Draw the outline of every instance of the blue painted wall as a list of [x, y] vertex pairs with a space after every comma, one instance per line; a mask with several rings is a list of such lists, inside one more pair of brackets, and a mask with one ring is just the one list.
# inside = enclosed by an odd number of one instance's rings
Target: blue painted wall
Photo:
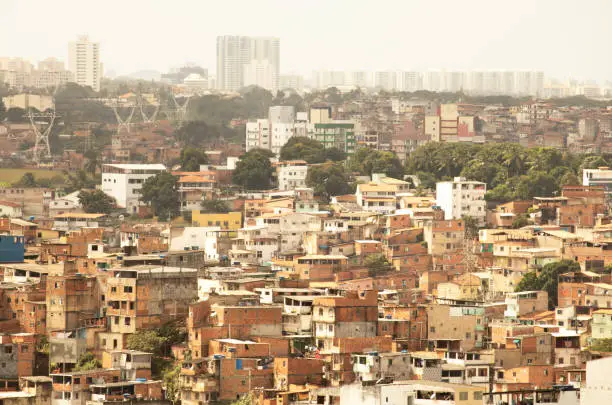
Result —
[[20, 236], [0, 235], [0, 263], [17, 263], [24, 262], [24, 254], [25, 248], [24, 241], [24, 237]]

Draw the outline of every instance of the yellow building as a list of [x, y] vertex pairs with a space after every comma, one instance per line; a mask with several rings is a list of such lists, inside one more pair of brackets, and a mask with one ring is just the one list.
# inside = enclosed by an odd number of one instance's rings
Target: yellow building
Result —
[[197, 210], [192, 210], [192, 225], [195, 226], [205, 227], [212, 226], [219, 226], [223, 230], [227, 230], [234, 231], [240, 229], [242, 226], [242, 212], [216, 213], [210, 213]]

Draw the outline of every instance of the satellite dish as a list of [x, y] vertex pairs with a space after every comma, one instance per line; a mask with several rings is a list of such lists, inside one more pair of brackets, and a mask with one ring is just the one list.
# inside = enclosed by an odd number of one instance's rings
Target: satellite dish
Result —
[[125, 218], [123, 214], [120, 214], [122, 215], [118, 215], [120, 216], [118, 217], [120, 221], [124, 221]]

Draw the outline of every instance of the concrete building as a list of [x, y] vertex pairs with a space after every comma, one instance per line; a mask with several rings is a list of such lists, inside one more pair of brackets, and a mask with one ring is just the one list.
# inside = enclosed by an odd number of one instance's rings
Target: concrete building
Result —
[[607, 200], [612, 196], [612, 169], [605, 167], [601, 167], [596, 169], [583, 169], [583, 179], [582, 184], [585, 186], [598, 186], [603, 187]]
[[355, 195], [357, 204], [365, 211], [385, 214], [389, 214], [396, 210], [396, 197], [397, 187], [393, 185], [370, 182], [366, 184], [358, 184]]
[[190, 305], [197, 297], [197, 269], [182, 267], [164, 267], [143, 265], [113, 270], [114, 277], [109, 277], [107, 281], [107, 291], [106, 295], [107, 313], [110, 333], [122, 334], [129, 333], [134, 333], [138, 330], [158, 327], [171, 320], [188, 314]]
[[377, 301], [377, 292], [372, 290], [359, 293], [355, 292], [347, 292], [345, 297], [316, 297], [313, 303], [313, 331], [317, 347], [322, 351], [331, 350], [334, 345], [334, 339], [352, 337], [376, 337], [378, 316]]
[[592, 338], [595, 339], [612, 339], [612, 309], [599, 309], [594, 311], [592, 315], [592, 324], [591, 322]]
[[455, 177], [453, 181], [436, 182], [436, 199], [437, 205], [443, 209], [445, 215], [444, 220], [456, 219], [460, 219], [464, 216], [468, 216], [474, 218], [479, 224], [483, 225], [486, 218], [486, 201], [483, 199], [486, 192], [486, 183], [474, 181], [469, 181], [464, 178], [459, 177]]
[[612, 357], [605, 357], [600, 359], [590, 361], [586, 363], [586, 382], [581, 389], [581, 405], [596, 405], [612, 403], [612, 381], [609, 374], [612, 367]]
[[[266, 78], [272, 86], [267, 90], [277, 90], [279, 83], [280, 61], [280, 42], [279, 38], [265, 37], [225, 36], [218, 36], [217, 41], [217, 89], [225, 91], [235, 91], [244, 86], [245, 70], [249, 79], [253, 72], [267, 70]], [[265, 65], [267, 69], [260, 69]]]
[[267, 60], [252, 60], [243, 66], [243, 81], [242, 83], [244, 87], [255, 86], [270, 90], [274, 95], [278, 89], [274, 79], [276, 75], [273, 65]]
[[279, 90], [292, 89], [296, 91], [297, 93], [302, 94], [304, 90], [304, 78], [302, 75], [292, 74], [287, 74], [283, 75], [280, 75], [279, 82]]
[[99, 43], [90, 41], [87, 36], [81, 36], [75, 41], [69, 43], [69, 69], [74, 75], [74, 81], [81, 86], [89, 86], [96, 92], [100, 90], [100, 81], [103, 73], [100, 58], [100, 48]]
[[7, 110], [11, 108], [20, 108], [26, 110], [33, 108], [39, 111], [43, 111], [54, 108], [54, 102], [52, 96], [29, 94], [23, 93], [4, 97], [2, 100]]
[[[435, 405], [439, 404], [450, 405], [460, 404], [471, 405], [482, 405], [485, 388], [468, 385], [453, 384], [431, 381], [424, 381], [404, 380], [391, 383], [381, 383], [373, 385], [351, 384], [340, 387], [339, 399], [339, 405], [367, 404], [372, 405], [404, 405], [408, 404], [423, 405]], [[333, 402], [325, 402], [325, 396], [316, 403], [326, 404]]]
[[278, 183], [278, 189], [282, 191], [289, 190], [293, 190], [296, 188], [306, 187], [306, 179], [308, 168], [307, 162], [303, 161], [298, 160], [294, 161], [283, 161], [275, 164]]
[[166, 167], [162, 164], [104, 164], [102, 168], [102, 180], [101, 187], [102, 191], [116, 200], [118, 207], [124, 208], [130, 213], [136, 213], [142, 204], [140, 201], [140, 190], [144, 181], [166, 170]]
[[312, 120], [312, 108], [311, 111], [311, 122], [313, 125], [310, 135], [308, 136], [322, 143], [326, 149], [333, 147], [335, 147], [348, 154], [353, 154], [356, 149], [356, 145], [355, 126], [354, 122], [345, 120], [330, 120], [324, 123], [315, 123]]

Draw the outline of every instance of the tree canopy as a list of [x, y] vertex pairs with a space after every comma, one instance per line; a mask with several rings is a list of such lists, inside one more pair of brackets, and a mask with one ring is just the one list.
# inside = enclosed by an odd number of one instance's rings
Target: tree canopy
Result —
[[311, 166], [308, 169], [306, 180], [307, 186], [312, 187], [316, 196], [321, 196], [327, 199], [333, 196], [341, 195], [349, 193], [353, 191], [349, 181], [348, 176], [343, 166], [338, 163], [328, 162], [323, 164]]
[[272, 184], [273, 167], [269, 159], [275, 155], [271, 151], [263, 149], [253, 149], [240, 157], [232, 176], [233, 183], [243, 187], [248, 190], [256, 190], [269, 189]]
[[200, 171], [200, 165], [204, 165], [208, 163], [208, 157], [204, 150], [191, 147], [186, 147], [181, 150], [180, 156], [180, 160], [181, 170], [191, 172]]
[[486, 182], [488, 191], [485, 198], [490, 201], [505, 202], [513, 200], [527, 200], [537, 196], [553, 196], [559, 193], [561, 186], [579, 183], [580, 168], [607, 165], [606, 160], [601, 156], [578, 156], [552, 148], [526, 148], [518, 144], [510, 143], [494, 144], [443, 143], [431, 142], [416, 149], [409, 157], [406, 163], [407, 174], [416, 174], [423, 183], [423, 187], [431, 186], [434, 181], [448, 180], [460, 176], [472, 180]]
[[109, 196], [100, 190], [95, 190], [91, 191], [81, 191], [78, 196], [80, 204], [83, 206], [83, 210], [87, 213], [99, 213], [110, 214], [116, 205], [116, 201], [113, 197]]
[[382, 173], [390, 177], [398, 179], [403, 179], [404, 169], [400, 161], [393, 152], [383, 151], [367, 148], [359, 148], [350, 159], [349, 163], [349, 167], [351, 171], [364, 175], [370, 176], [375, 173]]
[[570, 272], [580, 272], [580, 264], [571, 260], [563, 260], [552, 263], [546, 264], [541, 271], [539, 275], [533, 272], [527, 273], [519, 283], [516, 289], [517, 292], [526, 291], [543, 290], [548, 292], [549, 309], [553, 309], [557, 306], [558, 298], [558, 275]]
[[325, 149], [323, 144], [316, 140], [307, 137], [295, 136], [290, 138], [286, 144], [281, 148], [280, 155], [280, 160], [305, 160], [306, 162], [311, 164], [316, 163], [321, 163], [325, 161]]
[[230, 208], [226, 202], [222, 200], [218, 200], [203, 200], [201, 204], [202, 211], [212, 213], [227, 213], [231, 211]]
[[101, 362], [97, 359], [93, 353], [89, 352], [85, 352], [78, 358], [77, 363], [72, 371], [78, 372], [79, 371], [85, 371], [97, 369], [102, 367]]
[[168, 172], [162, 172], [147, 179], [142, 185], [140, 200], [150, 205], [153, 209], [156, 215], [164, 219], [176, 217], [179, 212], [179, 196], [177, 184], [177, 178]]

